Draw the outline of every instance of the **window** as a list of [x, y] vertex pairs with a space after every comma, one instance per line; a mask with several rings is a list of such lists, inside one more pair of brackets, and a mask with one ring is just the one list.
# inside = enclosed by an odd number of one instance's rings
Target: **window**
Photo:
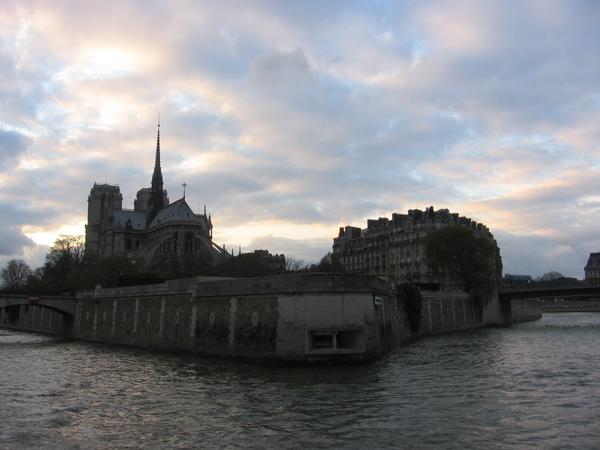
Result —
[[337, 333], [333, 332], [314, 332], [312, 339], [312, 349], [331, 349], [335, 348], [335, 338]]
[[308, 331], [307, 352], [328, 353], [336, 353], [359, 352], [364, 351], [362, 343], [362, 330], [359, 328], [353, 328], [351, 329], [317, 329]]

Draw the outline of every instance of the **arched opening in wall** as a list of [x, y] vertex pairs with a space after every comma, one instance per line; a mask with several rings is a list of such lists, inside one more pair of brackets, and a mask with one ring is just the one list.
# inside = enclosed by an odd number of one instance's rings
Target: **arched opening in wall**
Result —
[[20, 314], [20, 305], [9, 305], [11, 306], [7, 306], [4, 308], [5, 314], [5, 321], [4, 325], [11, 325], [13, 326], [17, 324], [19, 320]]

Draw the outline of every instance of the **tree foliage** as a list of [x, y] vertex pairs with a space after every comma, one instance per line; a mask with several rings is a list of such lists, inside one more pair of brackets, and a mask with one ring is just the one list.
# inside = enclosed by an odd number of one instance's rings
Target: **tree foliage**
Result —
[[251, 277], [269, 275], [281, 273], [281, 270], [277, 269], [271, 262], [270, 258], [261, 255], [256, 253], [243, 253], [225, 261], [214, 268], [213, 267], [209, 273], [213, 275], [235, 277]]
[[69, 273], [78, 266], [82, 264], [84, 260], [84, 237], [80, 235], [60, 235], [56, 240], [46, 256], [46, 261], [43, 267], [44, 276], [55, 278], [59, 280], [63, 280], [67, 278]]
[[338, 255], [333, 254], [332, 252], [329, 252], [323, 256], [318, 264], [314, 264], [310, 266], [310, 271], [315, 272], [328, 272], [339, 273], [344, 272], [344, 268]]
[[[290, 259], [283, 268], [281, 262], [265, 256], [260, 253], [245, 253], [231, 258], [218, 265], [212, 266], [207, 254], [205, 258], [189, 255], [179, 258], [175, 256], [165, 259], [160, 266], [153, 267], [149, 270], [140, 258], [133, 260], [123, 256], [101, 257], [95, 254], [86, 254], [84, 236], [62, 235], [57, 238], [47, 254], [44, 265], [33, 272], [29, 271], [23, 292], [46, 294], [71, 293], [77, 290], [93, 288], [97, 285], [108, 287], [161, 282], [168, 279], [201, 275], [247, 277], [277, 274], [287, 271], [309, 271], [308, 265], [302, 261]], [[323, 257], [318, 265], [313, 265], [310, 270], [325, 271], [341, 271], [341, 263], [330, 253]]]
[[80, 235], [60, 235], [55, 241], [46, 256], [45, 262], [41, 269], [40, 277], [32, 284], [44, 292], [52, 293], [65, 292], [78, 288], [73, 281], [81, 278], [81, 271], [85, 268], [84, 251], [84, 238]]
[[159, 274], [143, 272], [141, 261], [135, 262], [123, 256], [107, 257], [99, 257], [94, 254], [86, 255], [84, 251], [84, 236], [61, 235], [54, 243], [47, 254], [44, 265], [36, 270], [29, 278], [24, 290], [33, 293], [45, 293], [49, 294], [66, 293], [82, 289], [90, 289], [99, 284], [105, 287], [111, 287], [123, 285], [150, 283], [164, 280]]
[[2, 270], [0, 275], [3, 282], [3, 287], [9, 290], [17, 290], [23, 288], [31, 275], [32, 275], [32, 270], [22, 259], [11, 259]]
[[450, 225], [429, 234], [425, 243], [426, 259], [433, 272], [441, 276], [447, 275], [460, 280], [466, 290], [475, 297], [480, 296], [488, 298], [498, 285], [502, 272], [502, 263], [499, 249], [495, 241], [489, 237], [480, 235], [470, 228], [457, 225]]

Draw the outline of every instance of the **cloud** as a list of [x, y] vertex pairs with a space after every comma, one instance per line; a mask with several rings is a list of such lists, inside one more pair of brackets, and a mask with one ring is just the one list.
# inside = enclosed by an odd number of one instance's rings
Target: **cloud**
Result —
[[18, 132], [0, 129], [0, 170], [4, 171], [11, 168], [14, 168], [20, 156], [24, 154], [27, 149], [31, 144], [32, 140], [28, 137]]
[[26, 236], [23, 230], [23, 226], [27, 224], [42, 224], [45, 222], [44, 215], [47, 211], [38, 210], [28, 207], [5, 202], [0, 202], [0, 210], [2, 213], [0, 216], [0, 256], [23, 255], [25, 248], [34, 246], [34, 242]]
[[301, 49], [297, 48], [294, 52], [276, 52], [265, 57], [253, 65], [253, 75], [257, 83], [268, 89], [275, 89], [286, 85], [296, 89], [300, 87], [299, 85], [310, 82], [311, 76], [311, 71], [307, 57]]
[[86, 198], [94, 181], [120, 184], [125, 207], [131, 207], [137, 189], [150, 185], [158, 115], [161, 111], [164, 179], [172, 201], [181, 195], [181, 183], [187, 182], [189, 203], [197, 210], [207, 204], [215, 222], [215, 235], [230, 245], [255, 245], [314, 261], [328, 250], [339, 225], [365, 226], [366, 219], [430, 205], [448, 208], [487, 223], [500, 240], [506, 271], [538, 274], [555, 268], [566, 274], [579, 274], [589, 251], [600, 249], [597, 237], [600, 103], [597, 54], [599, 6], [590, 2], [527, 1], [518, 3], [457, 0], [442, 5], [436, 2], [204, 2], [181, 0], [142, 3], [134, 1], [47, 2], [32, 0], [0, 5], [0, 214], [5, 217], [6, 252], [34, 254], [25, 233], [56, 233], [63, 227], [77, 228], [86, 217]]
[[513, 234], [497, 231], [495, 236], [499, 244], [504, 267], [504, 273], [519, 274], [528, 274], [536, 277], [551, 271], [558, 271], [564, 275], [581, 279], [584, 275], [584, 268], [590, 252], [590, 246], [595, 244], [597, 249], [599, 242], [596, 236], [586, 236], [586, 235], [554, 237], [520, 234]]
[[23, 248], [24, 247], [32, 246], [34, 244], [32, 240], [26, 237], [18, 227], [10, 226], [2, 229], [0, 232], [0, 255], [9, 255], [22, 254]]

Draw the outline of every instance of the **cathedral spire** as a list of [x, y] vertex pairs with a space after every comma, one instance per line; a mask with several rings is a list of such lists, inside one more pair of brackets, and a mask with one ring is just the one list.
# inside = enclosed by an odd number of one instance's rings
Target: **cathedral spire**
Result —
[[155, 163], [151, 186], [151, 206], [150, 213], [147, 220], [151, 220], [155, 216], [158, 211], [164, 207], [163, 196], [163, 181], [160, 160], [160, 116], [159, 114], [157, 129], [157, 138], [155, 156]]
[[157, 132], [157, 141], [156, 145], [155, 164], [154, 170], [156, 174], [157, 168], [160, 173], [160, 113], [158, 117]]

